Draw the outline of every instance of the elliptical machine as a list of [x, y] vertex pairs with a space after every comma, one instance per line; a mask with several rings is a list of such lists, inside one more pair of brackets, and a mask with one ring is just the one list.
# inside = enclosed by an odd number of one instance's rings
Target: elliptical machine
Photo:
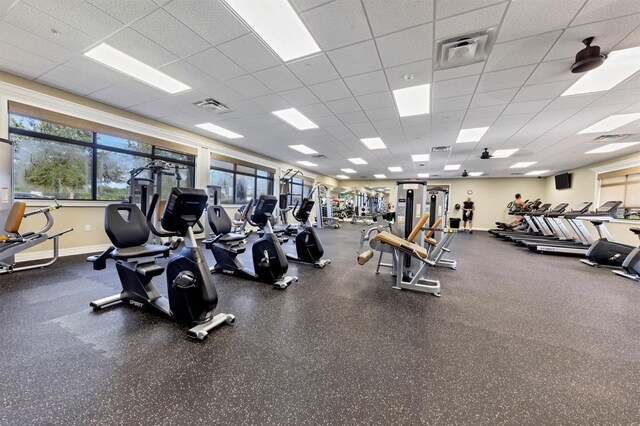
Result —
[[[235, 316], [223, 313], [213, 314], [218, 301], [217, 293], [203, 254], [197, 246], [193, 228], [196, 224], [202, 233], [202, 227], [198, 220], [205, 208], [208, 198], [204, 190], [184, 188], [172, 188], [161, 221], [163, 232], [153, 227], [153, 215], [159, 196], [155, 193], [146, 218], [135, 203], [111, 204], [105, 208], [105, 231], [113, 245], [99, 255], [90, 256], [86, 259], [93, 264], [93, 270], [105, 270], [107, 258], [114, 260], [123, 289], [121, 293], [91, 302], [90, 306], [96, 311], [122, 302], [192, 327], [186, 332], [189, 337], [201, 340], [205, 339], [211, 330], [224, 323], [230, 324], [235, 321]], [[158, 257], [169, 257], [170, 247], [165, 245], [147, 244], [150, 231], [159, 237], [172, 236], [185, 237], [185, 247], [168, 261], [166, 269], [168, 298], [162, 297], [150, 281], [161, 274], [166, 270], [155, 262]]]
[[[623, 270], [614, 270], [613, 272], [618, 275], [636, 281], [640, 282], [640, 247], [637, 247], [629, 253], [624, 261], [621, 266]], [[630, 229], [636, 236], [640, 237], [640, 228], [635, 227]]]
[[321, 259], [324, 253], [324, 249], [319, 237], [315, 229], [311, 224], [309, 218], [314, 206], [314, 201], [304, 197], [300, 206], [296, 203], [292, 211], [293, 216], [301, 225], [298, 232], [295, 236], [295, 241], [297, 256], [287, 253], [286, 256], [288, 260], [295, 262], [312, 264], [317, 268], [321, 268], [331, 263], [331, 259]]
[[297, 276], [285, 276], [288, 269], [288, 264], [286, 255], [273, 231], [270, 220], [277, 203], [277, 197], [268, 195], [261, 195], [250, 216], [249, 223], [264, 230], [264, 235], [252, 244], [253, 271], [244, 267], [237, 256], [246, 251], [246, 239], [252, 232], [231, 234], [232, 224], [231, 219], [221, 205], [213, 205], [208, 208], [208, 221], [214, 235], [209, 239], [204, 241], [205, 246], [211, 250], [216, 261], [216, 265], [210, 269], [212, 273], [220, 273], [270, 284], [276, 288], [283, 289], [287, 288], [290, 283], [299, 281]]

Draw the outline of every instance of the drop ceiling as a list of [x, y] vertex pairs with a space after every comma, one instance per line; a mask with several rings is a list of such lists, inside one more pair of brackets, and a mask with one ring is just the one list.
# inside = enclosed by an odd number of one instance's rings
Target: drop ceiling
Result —
[[[593, 36], [603, 52], [640, 46], [640, 2], [636, 0], [456, 0], [291, 0], [292, 5], [323, 51], [313, 56], [284, 63], [218, 0], [18, 0], [0, 0], [0, 69], [208, 136], [212, 135], [194, 126], [207, 121], [245, 136], [241, 139], [217, 139], [285, 162], [311, 161], [319, 165], [313, 170], [333, 177], [344, 168], [356, 169], [355, 178], [384, 172], [388, 177], [408, 177], [423, 173], [445, 177], [458, 176], [463, 169], [498, 177], [510, 175], [515, 162], [537, 161], [529, 170], [564, 171], [640, 150], [637, 146], [609, 154], [587, 155], [583, 153], [602, 144], [593, 141], [600, 134], [577, 134], [581, 130], [613, 114], [640, 113], [640, 77], [639, 73], [607, 92], [559, 97], [579, 76], [568, 71], [584, 37]], [[103, 66], [81, 55], [102, 41], [194, 88], [172, 96]], [[434, 72], [433, 57], [438, 40], [496, 27], [497, 39], [487, 61]], [[431, 114], [400, 119], [391, 90], [431, 83]], [[320, 127], [299, 132], [270, 112], [295, 107]], [[480, 142], [455, 144], [460, 128], [490, 127]], [[193, 102], [212, 97], [234, 110], [221, 116], [194, 106]], [[513, 156], [503, 159], [479, 160], [484, 147], [490, 150], [519, 148]], [[640, 119], [613, 131], [631, 135], [630, 140], [640, 141]], [[359, 139], [381, 137], [388, 149], [369, 151]], [[301, 143], [327, 157], [316, 159], [287, 148]], [[432, 153], [428, 162], [413, 162], [410, 155]], [[367, 165], [354, 165], [346, 160], [357, 156], [366, 159]], [[433, 146], [452, 146], [449, 152], [430, 153]], [[462, 164], [459, 171], [442, 171], [447, 164]], [[402, 167], [403, 173], [389, 173], [389, 166]]]

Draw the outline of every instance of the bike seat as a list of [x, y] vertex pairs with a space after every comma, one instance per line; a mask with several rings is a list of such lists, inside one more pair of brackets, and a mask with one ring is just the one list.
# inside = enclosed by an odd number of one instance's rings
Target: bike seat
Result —
[[240, 241], [244, 240], [246, 238], [246, 234], [245, 234], [228, 233], [220, 237], [217, 241], [218, 242], [224, 243]]
[[143, 257], [148, 257], [168, 254], [170, 248], [169, 246], [161, 245], [146, 244], [143, 246], [139, 246], [124, 248], [116, 248], [110, 255], [113, 259], [118, 260], [124, 260], [132, 258]]

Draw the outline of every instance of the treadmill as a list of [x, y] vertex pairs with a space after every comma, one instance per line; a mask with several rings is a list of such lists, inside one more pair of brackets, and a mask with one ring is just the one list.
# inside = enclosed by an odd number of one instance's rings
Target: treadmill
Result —
[[522, 223], [527, 225], [527, 230], [523, 231], [521, 230], [499, 229], [494, 229], [492, 233], [496, 237], [504, 239], [512, 235], [527, 235], [531, 236], [536, 235], [542, 235], [542, 231], [537, 226], [530, 216], [531, 212], [545, 211], [552, 205], [546, 204], [542, 205], [541, 199], [537, 199], [524, 209], [511, 212], [508, 214], [522, 216], [524, 218]]
[[577, 256], [584, 256], [593, 242], [593, 238], [579, 218], [581, 216], [588, 214], [588, 210], [592, 203], [590, 202], [583, 202], [573, 208], [568, 213], [564, 213], [556, 219], [565, 219], [571, 227], [577, 238], [571, 240], [559, 241], [537, 241], [533, 240], [529, 241], [523, 241], [521, 245], [526, 246], [529, 250], [540, 253], [551, 254], [559, 254]]
[[562, 222], [559, 218], [564, 215], [564, 213], [568, 206], [568, 203], [560, 203], [552, 209], [542, 213], [533, 214], [533, 219], [541, 225], [543, 224], [550, 232], [536, 236], [515, 236], [510, 238], [514, 243], [520, 246], [526, 246], [524, 242], [557, 240], [558, 241], [569, 241], [574, 240]]
[[550, 210], [551, 204], [547, 203], [542, 205], [537, 209], [526, 213], [523, 215], [524, 219], [529, 226], [529, 231], [512, 231], [508, 233], [503, 233], [500, 237], [507, 241], [514, 241], [517, 239], [541, 237], [549, 236], [550, 238], [553, 234], [552, 231], [546, 223], [540, 221], [541, 216]]

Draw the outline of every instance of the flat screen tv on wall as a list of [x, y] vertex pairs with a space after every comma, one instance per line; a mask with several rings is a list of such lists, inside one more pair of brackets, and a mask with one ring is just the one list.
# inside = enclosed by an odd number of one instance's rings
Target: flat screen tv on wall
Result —
[[555, 185], [557, 190], [567, 189], [571, 188], [571, 174], [569, 173], [564, 173], [555, 176]]

